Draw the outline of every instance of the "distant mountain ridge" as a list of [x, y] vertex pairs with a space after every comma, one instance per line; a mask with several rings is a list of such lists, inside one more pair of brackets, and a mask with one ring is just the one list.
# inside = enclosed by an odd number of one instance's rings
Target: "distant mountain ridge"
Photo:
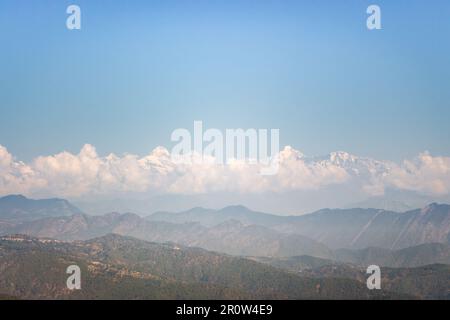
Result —
[[192, 246], [196, 246], [236, 255], [275, 256], [292, 256], [305, 254], [323, 258], [333, 257], [330, 250], [343, 249], [362, 249], [373, 247], [395, 250], [431, 243], [449, 243], [450, 235], [450, 205], [432, 203], [421, 209], [412, 210], [402, 213], [376, 209], [324, 209], [310, 214], [299, 216], [280, 216], [253, 211], [243, 206], [231, 206], [218, 210], [199, 208], [177, 213], [159, 212], [144, 218], [132, 213], [121, 214], [112, 213], [101, 216], [90, 216], [83, 213], [67, 201], [61, 199], [31, 200], [21, 196], [8, 196], [0, 199], [0, 234], [19, 233], [69, 240], [83, 240], [109, 233], [117, 233], [151, 241], [170, 241]]
[[10, 195], [0, 198], [0, 220], [7, 221], [30, 221], [48, 217], [68, 216], [75, 214], [80, 214], [83, 212], [66, 200], [57, 198], [37, 200], [29, 199], [22, 195]]
[[40, 237], [45, 237], [64, 240], [86, 240], [110, 233], [114, 233], [155, 242], [172, 242], [193, 247], [200, 247], [205, 249], [229, 254], [245, 256], [288, 256], [306, 254], [322, 257], [330, 257], [331, 251], [324, 245], [301, 235], [293, 234], [285, 234], [259, 225], [244, 225], [240, 222], [235, 220], [229, 220], [212, 227], [205, 227], [198, 223], [181, 223], [177, 224], [163, 221], [148, 221], [134, 214], [129, 213], [125, 214], [112, 213], [101, 216], [91, 216], [83, 214], [77, 214], [72, 216], [49, 218], [26, 222], [5, 229], [0, 234], [17, 233]]
[[19, 233], [44, 238], [50, 238], [64, 240], [86, 240], [112, 233], [135, 237], [144, 240], [161, 243], [170, 242], [192, 247], [198, 247], [213, 251], [239, 256], [280, 257], [290, 257], [304, 255], [339, 262], [361, 265], [376, 264], [381, 266], [398, 267], [413, 267], [436, 263], [443, 263], [450, 264], [450, 246], [442, 243], [431, 243], [414, 246], [399, 250], [371, 247], [363, 249], [342, 249], [332, 250], [318, 242], [298, 234], [284, 234], [263, 226], [253, 225], [245, 225], [233, 219], [209, 228], [196, 223], [189, 223], [177, 224], [159, 221], [147, 221], [136, 215], [130, 213], [126, 214], [111, 213], [103, 216], [76, 215], [68, 217], [48, 218], [25, 223], [10, 229], [10, 233]]
[[241, 205], [233, 205], [217, 210], [198, 207], [177, 213], [163, 212], [156, 212], [146, 217], [147, 220], [154, 221], [163, 221], [175, 223], [197, 222], [207, 226], [213, 226], [229, 220], [236, 220], [247, 225], [260, 225], [268, 227], [278, 224], [281, 216], [260, 212], [253, 211]]
[[450, 232], [450, 205], [433, 203], [421, 209], [412, 210], [402, 213], [377, 209], [323, 209], [313, 213], [300, 216], [279, 216], [256, 212], [241, 206], [228, 207], [220, 210], [198, 209], [177, 213], [156, 213], [147, 217], [147, 220], [172, 222], [176, 223], [185, 222], [196, 222], [209, 226], [221, 223], [231, 217], [245, 224], [261, 225], [283, 233], [300, 234], [324, 244], [333, 249], [343, 248], [360, 249], [368, 247], [378, 247], [390, 249], [399, 249], [426, 243], [447, 243]]

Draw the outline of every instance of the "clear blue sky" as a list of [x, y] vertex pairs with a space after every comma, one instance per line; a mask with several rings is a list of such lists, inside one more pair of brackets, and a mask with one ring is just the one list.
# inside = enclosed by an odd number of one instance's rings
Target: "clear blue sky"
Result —
[[[202, 0], [120, 1], [42, 1], [2, 0], [0, 4], [0, 143], [22, 160], [66, 150], [76, 153], [85, 142], [95, 145], [100, 154], [129, 152], [144, 155], [159, 144], [170, 148], [170, 132], [179, 127], [191, 128], [194, 120], [203, 120], [206, 127], [227, 128], [280, 128], [281, 145], [288, 144], [310, 155], [319, 155], [338, 150], [384, 159], [400, 160], [426, 150], [436, 155], [450, 155], [450, 1], [424, 1], [335, 1]], [[369, 31], [366, 27], [366, 7], [373, 2], [381, 6], [383, 31]], [[77, 3], [82, 9], [82, 31], [66, 30], [66, 6]]]

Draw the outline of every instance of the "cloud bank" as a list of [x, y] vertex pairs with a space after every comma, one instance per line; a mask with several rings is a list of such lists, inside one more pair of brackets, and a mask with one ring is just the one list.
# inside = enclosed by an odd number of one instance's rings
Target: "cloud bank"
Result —
[[6, 148], [0, 145], [0, 195], [19, 193], [27, 195], [39, 194], [47, 196], [70, 197], [81, 197], [87, 195], [101, 195], [150, 192], [160, 194], [204, 194], [216, 192], [233, 192], [242, 194], [272, 192], [280, 193], [305, 190], [317, 190], [332, 185], [354, 184], [358, 188], [371, 195], [381, 195], [387, 187], [421, 192], [436, 195], [444, 195], [450, 193], [450, 157], [434, 157], [428, 153], [423, 153], [410, 160], [406, 160], [399, 164], [391, 162], [357, 157], [344, 152], [334, 152], [323, 158], [308, 158], [298, 151], [288, 146], [281, 151], [279, 157], [280, 161], [278, 174], [271, 176], [259, 175], [260, 166], [237, 161], [227, 165], [218, 165], [210, 162], [186, 164], [172, 161], [169, 151], [163, 147], [157, 147], [149, 155], [142, 157], [130, 154], [119, 156], [112, 154], [103, 157], [98, 155], [94, 146], [86, 144], [78, 154], [63, 152], [54, 155], [38, 157], [29, 163], [25, 163], [16, 159]]

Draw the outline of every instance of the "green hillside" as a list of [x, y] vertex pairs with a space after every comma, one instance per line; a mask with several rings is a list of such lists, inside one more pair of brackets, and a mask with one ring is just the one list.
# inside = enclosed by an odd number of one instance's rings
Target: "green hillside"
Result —
[[[300, 277], [296, 274], [246, 259], [233, 257], [210, 252], [200, 249], [181, 248], [170, 244], [157, 244], [115, 235], [107, 236], [87, 241], [69, 243], [31, 238], [25, 236], [5, 237], [0, 240], [0, 293], [27, 299], [117, 299], [245, 299], [249, 298], [268, 299], [349, 299], [394, 298], [404, 297], [384, 291], [380, 292], [369, 291], [364, 284], [352, 279]], [[67, 276], [65, 272], [67, 265], [78, 264], [82, 271], [82, 291], [70, 291], [65, 286]]]

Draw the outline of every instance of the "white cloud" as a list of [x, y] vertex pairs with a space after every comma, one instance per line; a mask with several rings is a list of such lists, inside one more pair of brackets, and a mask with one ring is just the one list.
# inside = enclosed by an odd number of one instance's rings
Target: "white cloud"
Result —
[[410, 190], [428, 193], [438, 195], [444, 195], [450, 193], [450, 157], [433, 157], [427, 152], [421, 154], [411, 161], [409, 160], [405, 160], [402, 165], [393, 167], [385, 182], [400, 189]]
[[162, 147], [155, 148], [149, 155], [142, 157], [129, 154], [118, 156], [113, 154], [103, 157], [99, 156], [92, 145], [86, 144], [77, 155], [65, 152], [49, 156], [40, 156], [27, 164], [15, 159], [4, 147], [0, 146], [0, 194], [20, 193], [28, 195], [37, 194], [49, 196], [74, 197], [87, 195], [144, 192], [183, 194], [197, 194], [215, 192], [257, 193], [270, 191], [280, 193], [299, 190], [319, 190], [326, 186], [352, 183], [369, 194], [382, 194], [386, 186], [435, 194], [448, 194], [450, 190], [450, 158], [442, 157], [434, 157], [427, 153], [420, 154], [416, 159], [406, 160], [401, 164], [356, 157], [343, 152], [333, 153], [322, 159], [307, 158], [300, 152], [290, 147], [285, 147], [279, 154], [280, 161], [278, 173], [272, 176], [259, 175], [260, 166], [239, 161], [226, 165], [217, 165], [212, 162], [186, 164], [172, 161], [168, 150]]

